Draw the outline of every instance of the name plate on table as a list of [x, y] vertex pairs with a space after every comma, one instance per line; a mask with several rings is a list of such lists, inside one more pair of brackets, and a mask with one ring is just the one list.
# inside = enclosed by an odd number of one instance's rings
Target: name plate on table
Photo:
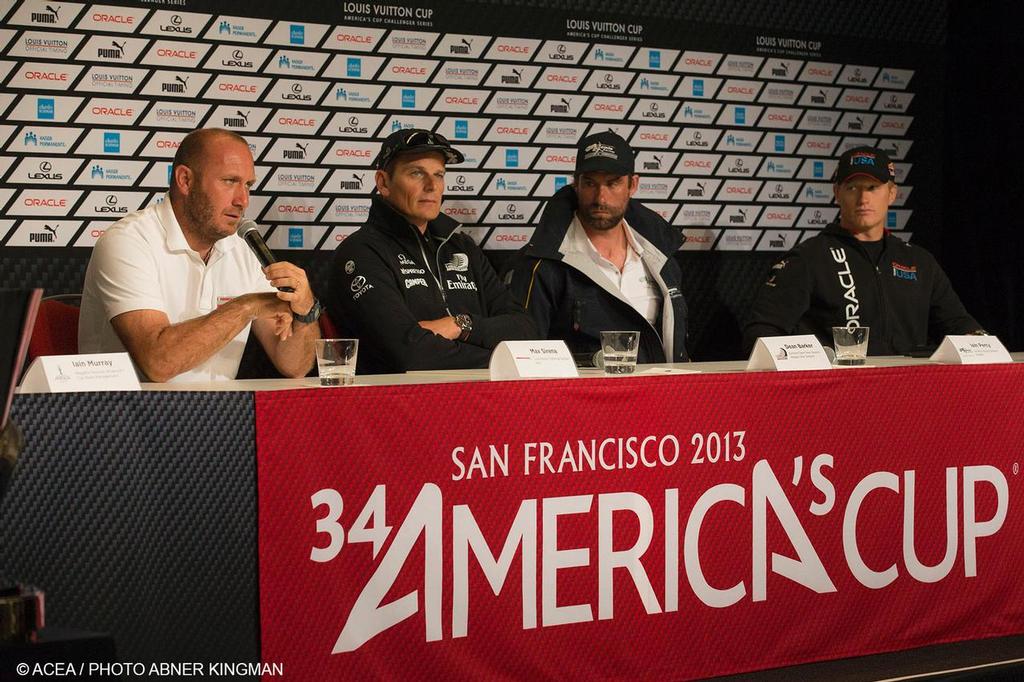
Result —
[[140, 384], [128, 353], [115, 353], [49, 356], [38, 356], [30, 366], [19, 389], [19, 393], [53, 393], [99, 391], [140, 391]]
[[569, 350], [563, 340], [531, 340], [527, 341], [503, 341], [493, 351], [489, 365], [491, 380], [507, 380], [523, 378], [557, 378], [578, 377], [578, 372]]
[[945, 337], [941, 344], [931, 356], [931, 361], [949, 364], [972, 364], [1011, 363], [1012, 359], [1000, 340], [996, 336], [973, 335], [951, 335]]
[[748, 361], [746, 370], [775, 370], [779, 371], [832, 369], [832, 363], [815, 335], [797, 335], [795, 336], [763, 337], [757, 340]]

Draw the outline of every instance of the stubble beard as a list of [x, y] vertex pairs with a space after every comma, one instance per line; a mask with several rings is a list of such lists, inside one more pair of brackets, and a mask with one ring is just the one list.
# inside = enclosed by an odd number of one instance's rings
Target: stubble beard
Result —
[[185, 199], [183, 208], [192, 229], [197, 236], [204, 241], [212, 244], [224, 237], [214, 226], [215, 213], [212, 204], [206, 194], [198, 188], [198, 184]]
[[613, 213], [607, 217], [595, 217], [592, 213], [592, 209], [601, 209], [607, 211], [609, 207], [603, 206], [595, 206], [585, 208], [580, 210], [578, 216], [582, 225], [588, 229], [596, 231], [608, 231], [618, 226], [624, 217], [624, 212], [617, 213]]

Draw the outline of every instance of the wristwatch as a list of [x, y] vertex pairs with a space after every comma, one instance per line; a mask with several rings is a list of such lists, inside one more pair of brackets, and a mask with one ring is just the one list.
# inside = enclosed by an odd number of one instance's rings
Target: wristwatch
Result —
[[469, 315], [464, 313], [455, 315], [453, 318], [456, 324], [462, 331], [460, 335], [459, 340], [463, 341], [467, 340], [473, 328], [472, 319]]
[[299, 315], [293, 312], [293, 321], [302, 324], [310, 324], [318, 320], [322, 311], [321, 305], [318, 299], [314, 298], [313, 304], [309, 311], [304, 315]]

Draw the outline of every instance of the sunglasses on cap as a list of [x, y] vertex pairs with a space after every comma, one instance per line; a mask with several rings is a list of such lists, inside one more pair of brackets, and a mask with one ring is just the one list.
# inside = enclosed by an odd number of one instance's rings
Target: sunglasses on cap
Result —
[[446, 165], [464, 162], [464, 155], [452, 147], [448, 139], [439, 133], [422, 130], [410, 131], [407, 135], [393, 134], [386, 139], [379, 154], [374, 161], [373, 166], [377, 169], [383, 169], [398, 155], [410, 152], [437, 151], [441, 153], [445, 158]]

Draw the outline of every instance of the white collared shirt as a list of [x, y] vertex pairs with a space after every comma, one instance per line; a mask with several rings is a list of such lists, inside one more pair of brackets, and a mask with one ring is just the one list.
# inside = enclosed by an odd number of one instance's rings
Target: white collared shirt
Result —
[[571, 237], [577, 250], [588, 255], [595, 264], [627, 301], [651, 324], [655, 325], [660, 312], [662, 294], [655, 280], [651, 275], [641, 257], [644, 251], [635, 238], [632, 230], [624, 218], [622, 222], [627, 241], [627, 255], [622, 271], [601, 255], [588, 237], [576, 215], [570, 225]]
[[[163, 311], [173, 325], [207, 314], [232, 298], [247, 293], [275, 291], [264, 276], [257, 260], [240, 238], [234, 234], [215, 242], [206, 264], [189, 246], [165, 194], [163, 201], [123, 218], [108, 228], [95, 245], [86, 274], [79, 323], [79, 351], [83, 353], [122, 352], [125, 348], [110, 323], [111, 319], [126, 312], [147, 309]], [[251, 327], [247, 325], [238, 335], [205, 362], [171, 380], [177, 382], [193, 382], [235, 378]]]

